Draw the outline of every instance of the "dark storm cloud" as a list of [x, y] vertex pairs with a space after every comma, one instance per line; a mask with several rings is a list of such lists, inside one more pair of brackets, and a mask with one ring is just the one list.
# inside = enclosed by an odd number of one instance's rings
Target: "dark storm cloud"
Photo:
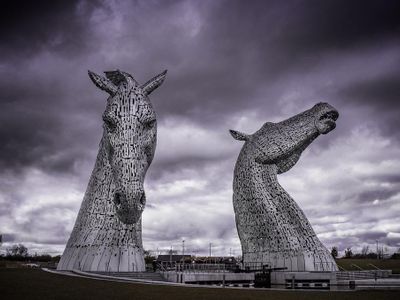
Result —
[[332, 0], [320, 2], [315, 0], [313, 1], [295, 1], [287, 6], [288, 10], [286, 16], [289, 20], [284, 26], [285, 35], [282, 35], [287, 44], [293, 46], [296, 51], [312, 52], [323, 50], [332, 51], [349, 47], [358, 47], [384, 39], [393, 38], [397, 39], [400, 32], [399, 13], [400, 5], [398, 1], [386, 1], [384, 2], [371, 0], [365, 1], [360, 0], [356, 1], [338, 1]]
[[365, 242], [367, 243], [371, 243], [373, 244], [376, 240], [384, 238], [386, 238], [388, 234], [387, 232], [376, 231], [372, 229], [370, 232], [365, 232], [367, 233], [360, 234], [357, 236], [360, 240]]
[[[166, 81], [150, 98], [158, 114], [159, 142], [154, 162], [146, 179], [149, 190], [148, 220], [144, 224], [144, 236], [151, 246], [187, 237], [198, 237], [201, 241], [193, 246], [206, 251], [209, 239], [234, 240], [237, 247], [231, 202], [231, 182], [234, 163], [242, 144], [229, 137], [228, 128], [254, 133], [264, 121], [280, 121], [308, 108], [320, 100], [328, 101], [341, 112], [336, 131], [317, 140], [289, 175], [289, 185], [315, 223], [325, 241], [337, 243], [336, 230], [345, 232], [338, 246], [370, 240], [364, 221], [379, 227], [377, 233], [391, 230], [393, 240], [398, 229], [388, 226], [395, 221], [398, 180], [396, 173], [398, 138], [400, 40], [399, 36], [400, 12], [398, 1], [72, 1], [10, 1], [2, 5], [0, 22], [0, 116], [2, 145], [0, 149], [1, 203], [13, 202], [0, 212], [9, 234], [14, 234], [15, 240], [36, 243], [42, 247], [65, 242], [72, 227], [96, 154], [102, 130], [101, 116], [107, 95], [93, 86], [87, 77], [87, 68], [97, 72], [119, 68], [133, 74], [142, 83], [165, 69], [169, 70]], [[353, 219], [364, 227], [359, 232], [351, 232]], [[358, 219], [353, 216], [353, 209], [366, 210]], [[300, 178], [307, 192], [297, 188], [296, 178]], [[52, 223], [51, 232], [46, 235], [46, 223]]]
[[39, 51], [56, 51], [64, 55], [71, 56], [76, 55], [85, 50], [88, 46], [85, 41], [88, 34], [87, 17], [86, 13], [90, 12], [94, 6], [100, 5], [101, 1], [92, 1], [86, 2], [79, 6], [80, 2], [75, 0], [69, 1], [22, 1], [19, 0], [15, 1], [2, 1], [1, 5], [0, 32], [2, 43], [0, 49], [0, 53], [3, 58], [7, 54], [7, 59], [16, 62], [33, 56]]
[[[46, 157], [54, 152], [54, 144], [56, 140], [53, 135], [54, 133], [54, 126], [60, 126], [50, 118], [44, 119], [42, 116], [38, 117], [36, 112], [31, 112], [27, 113], [26, 108], [21, 112], [20, 109], [8, 108], [7, 112], [2, 114], [2, 120], [9, 126], [2, 126], [0, 129], [0, 133], [4, 142], [1, 152], [1, 156], [0, 167], [3, 169], [10, 168], [15, 170], [26, 167], [34, 163], [35, 164], [44, 157]], [[16, 115], [23, 118], [23, 122], [14, 120]], [[30, 123], [35, 125], [33, 127], [25, 125]], [[49, 131], [49, 128], [53, 128], [53, 131]]]
[[[352, 102], [355, 105], [360, 105], [370, 108], [371, 112], [375, 117], [371, 118], [370, 123], [375, 123], [375, 126], [379, 126], [380, 130], [387, 135], [392, 136], [400, 137], [398, 130], [400, 124], [400, 120], [398, 116], [398, 110], [392, 108], [397, 108], [399, 105], [400, 93], [400, 73], [398, 68], [393, 72], [390, 70], [381, 77], [362, 80], [358, 82], [355, 82], [345, 87], [338, 93], [345, 99]], [[397, 67], [400, 63], [400, 56], [397, 61]], [[384, 119], [380, 121], [379, 117], [384, 115]], [[394, 63], [394, 69], [396, 66]]]
[[[62, 110], [75, 96], [64, 97], [66, 90], [61, 84], [64, 79], [59, 73], [36, 78], [49, 81], [52, 75], [58, 77], [58, 86], [50, 85], [50, 93], [45, 92], [45, 85], [38, 85], [36, 89], [25, 87], [26, 82], [36, 80], [34, 72], [18, 80], [9, 75], [7, 61], [17, 56], [22, 73], [25, 62], [29, 62], [31, 56], [45, 50], [55, 55], [67, 55], [74, 64], [93, 68], [86, 57], [90, 47], [94, 58], [100, 48], [93, 45], [118, 44], [132, 51], [140, 47], [144, 50], [138, 63], [134, 65], [132, 61], [115, 61], [113, 67], [124, 65], [127, 71], [152, 69], [157, 73], [161, 67], [170, 67], [168, 79], [163, 88], [163, 97], [159, 96], [153, 101], [161, 121], [168, 116], [181, 116], [211, 128], [229, 118], [231, 114], [258, 107], [265, 107], [260, 113], [266, 121], [280, 112], [279, 99], [285, 91], [285, 86], [280, 84], [288, 74], [300, 74], [321, 61], [325, 52], [337, 47], [341, 50], [351, 46], [357, 47], [362, 43], [376, 43], [378, 39], [395, 39], [398, 26], [396, 15], [396, 2], [388, 2], [383, 5], [376, 2], [353, 2], [349, 5], [340, 1], [312, 2], [293, 1], [284, 3], [277, 2], [254, 1], [249, 5], [243, 1], [191, 2], [171, 2], [126, 4], [127, 11], [113, 11], [108, 3], [51, 1], [37, 4], [24, 3], [7, 4], [7, 14], [2, 20], [6, 25], [1, 33], [6, 42], [2, 47], [6, 52], [6, 66], [2, 76], [2, 102], [12, 102], [10, 110], [3, 111], [9, 129], [3, 129], [6, 142], [3, 164], [25, 165], [32, 161], [39, 161], [60, 150], [54, 137], [60, 136], [60, 131], [68, 121], [60, 122], [60, 114], [57, 110], [73, 114], [83, 107], [73, 107], [70, 111]], [[365, 86], [369, 88], [365, 92], [385, 102], [396, 97], [377, 83], [377, 90], [366, 82]], [[100, 21], [109, 27], [108, 35], [96, 36], [96, 31], [101, 23], [89, 23], [95, 9], [104, 13], [104, 19]], [[60, 162], [52, 162], [55, 169], [60, 171], [73, 165], [77, 152], [60, 156]], [[351, 85], [345, 92], [353, 102], [364, 97], [358, 88], [355, 96]], [[119, 13], [122, 17], [121, 25], [116, 30], [107, 24], [116, 18]], [[396, 73], [385, 78], [395, 90]], [[186, 20], [181, 14], [188, 10], [184, 5], [191, 7]], [[17, 115], [28, 115], [21, 121], [11, 117]], [[108, 67], [95, 62], [100, 71]], [[193, 27], [193, 34], [185, 32], [189, 26]], [[140, 73], [136, 75], [143, 81], [148, 80]], [[194, 23], [187, 26], [179, 24], [186, 21]], [[54, 39], [59, 39], [58, 46], [51, 44]], [[31, 55], [27, 57], [23, 50], [28, 49]], [[195, 14], [198, 24], [190, 19]], [[28, 97], [31, 105], [24, 105]], [[70, 78], [65, 83], [72, 86]], [[84, 73], [85, 68], [76, 71]], [[81, 101], [87, 106], [89, 101]], [[299, 96], [298, 101], [305, 101]]]
[[[72, 57], [83, 54], [87, 49], [85, 42], [88, 35], [87, 15], [97, 2], [83, 3], [76, 1], [8, 1], [2, 3], [0, 33], [2, 41], [0, 49], [0, 83], [2, 108], [0, 112], [0, 119], [5, 126], [1, 127], [0, 132], [3, 142], [0, 152], [0, 166], [3, 170], [12, 170], [16, 171], [28, 167], [33, 166], [58, 172], [72, 171], [74, 167], [74, 162], [86, 154], [64, 150], [71, 147], [72, 139], [67, 123], [72, 120], [63, 115], [71, 105], [67, 103], [72, 100], [67, 90], [72, 81], [62, 77], [64, 69], [60, 69], [55, 77], [50, 68], [56, 68], [57, 60], [50, 66], [45, 53]], [[70, 109], [70, 115], [75, 114]], [[72, 75], [65, 73], [68, 78]]]
[[[0, 133], [3, 143], [0, 152], [0, 167], [4, 170], [12, 170], [17, 171], [22, 168], [33, 166], [59, 172], [72, 171], [76, 159], [84, 158], [85, 153], [76, 153], [76, 138], [80, 137], [79, 130], [84, 131], [89, 126], [79, 119], [79, 115], [72, 111], [67, 102], [76, 100], [63, 95], [66, 91], [52, 83], [50, 78], [41, 78], [44, 82], [36, 85], [29, 82], [33, 78], [27, 78], [22, 77], [12, 77], [16, 81], [6, 80], [1, 86], [3, 93], [0, 97], [3, 103], [0, 118], [5, 126], [1, 126]], [[79, 129], [72, 127], [69, 123], [74, 119], [81, 122]], [[71, 118], [68, 113], [76, 116]], [[85, 143], [84, 139], [78, 143]], [[86, 116], [90, 115], [89, 111]]]
[[252, 70], [244, 74], [238, 74], [240, 78], [250, 77], [249, 83], [261, 83], [264, 79], [272, 80], [290, 69], [296, 70], [300, 67], [305, 71], [319, 61], [326, 52], [343, 51], [350, 47], [358, 48], [370, 44], [374, 44], [383, 40], [399, 39], [400, 22], [399, 3], [395, 1], [388, 1], [384, 3], [377, 1], [316, 1], [287, 1], [283, 3], [279, 1], [252, 1], [250, 6], [247, 2], [239, 1], [225, 1], [213, 8], [200, 32], [200, 39], [203, 35], [209, 40], [208, 47], [214, 51], [208, 54], [209, 62], [215, 62], [214, 69], [222, 66], [228, 76], [235, 76], [235, 69], [241, 71]]
[[379, 179], [383, 182], [389, 183], [396, 184], [400, 185], [400, 174], [391, 174], [389, 175], [383, 175], [379, 176]]
[[363, 202], [371, 202], [377, 199], [381, 201], [382, 201], [386, 200], [395, 195], [398, 193], [398, 186], [397, 189], [391, 190], [386, 189], [376, 190], [367, 191], [358, 193], [357, 195], [358, 201]]
[[390, 110], [397, 105], [400, 98], [400, 72], [398, 69], [397, 72], [387, 74], [380, 78], [373, 80], [371, 79], [360, 82], [353, 83], [352, 85], [346, 88], [342, 91], [344, 95], [357, 101], [367, 105], [372, 105], [378, 108], [385, 110]]
[[14, 235], [13, 234], [9, 234], [5, 233], [6, 234], [2, 234], [2, 242], [14, 242], [16, 240]]

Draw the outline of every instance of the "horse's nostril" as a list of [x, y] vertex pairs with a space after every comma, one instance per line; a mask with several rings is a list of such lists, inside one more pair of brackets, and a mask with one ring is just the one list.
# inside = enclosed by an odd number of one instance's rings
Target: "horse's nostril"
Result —
[[121, 203], [121, 194], [117, 192], [116, 194], [115, 192], [114, 199], [115, 204], [117, 204], [117, 205]]
[[146, 197], [144, 192], [143, 191], [141, 198], [140, 199], [140, 203], [143, 205], [145, 205], [146, 201]]

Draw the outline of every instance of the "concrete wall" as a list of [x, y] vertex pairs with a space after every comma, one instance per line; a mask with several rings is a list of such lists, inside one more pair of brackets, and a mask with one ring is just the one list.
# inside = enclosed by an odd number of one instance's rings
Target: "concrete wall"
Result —
[[285, 285], [283, 284], [285, 284], [287, 280], [292, 280], [294, 279], [295, 281], [302, 280], [307, 280], [311, 281], [316, 280], [325, 280], [329, 281], [330, 285], [337, 285], [336, 274], [335, 272], [272, 272], [271, 275], [271, 284]]
[[254, 273], [230, 273], [226, 272], [202, 273], [203, 272], [195, 273], [185, 273], [173, 271], [165, 272], [162, 273], [165, 279], [171, 282], [193, 283], [200, 282], [198, 283], [205, 282], [224, 282], [222, 281], [231, 282], [241, 282], [254, 281]]

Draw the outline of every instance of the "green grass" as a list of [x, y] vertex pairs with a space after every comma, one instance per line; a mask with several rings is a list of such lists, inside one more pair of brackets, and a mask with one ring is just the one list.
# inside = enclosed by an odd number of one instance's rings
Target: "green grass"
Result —
[[292, 291], [265, 291], [246, 289], [241, 290], [237, 289], [219, 289], [163, 286], [115, 282], [111, 282], [53, 274], [36, 269], [0, 269], [0, 291], [1, 299], [95, 299], [99, 300], [104, 299], [127, 299], [144, 300], [151, 299], [174, 300], [197, 300], [216, 299], [231, 300], [242, 299], [263, 300], [270, 299], [277, 300], [296, 299], [301, 300], [309, 299], [313, 300], [328, 299], [358, 299], [362, 300], [383, 299], [398, 299], [400, 291], [366, 291], [344, 292], [328, 292], [312, 291], [308, 292]]
[[393, 270], [393, 273], [400, 273], [400, 259], [386, 259], [382, 260], [374, 259], [337, 259], [336, 261], [338, 265], [348, 271], [359, 270], [358, 268], [351, 264], [354, 264], [360, 267], [365, 270], [373, 270], [374, 268], [368, 264], [372, 264], [374, 265], [380, 269], [386, 269]]

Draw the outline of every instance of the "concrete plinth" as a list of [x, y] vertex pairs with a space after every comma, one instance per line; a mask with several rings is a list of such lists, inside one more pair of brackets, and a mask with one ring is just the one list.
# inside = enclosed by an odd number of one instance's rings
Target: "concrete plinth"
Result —
[[313, 288], [317, 289], [320, 288], [324, 288], [329, 289], [333, 285], [337, 285], [336, 272], [271, 272], [271, 285], [283, 285], [287, 288], [306, 289]]
[[208, 283], [237, 282], [254, 282], [254, 273], [239, 273], [217, 272], [207, 273], [203, 272], [199, 273], [168, 271], [170, 272], [163, 272], [163, 275], [166, 280], [170, 282], [183, 283], [193, 283], [204, 284]]

